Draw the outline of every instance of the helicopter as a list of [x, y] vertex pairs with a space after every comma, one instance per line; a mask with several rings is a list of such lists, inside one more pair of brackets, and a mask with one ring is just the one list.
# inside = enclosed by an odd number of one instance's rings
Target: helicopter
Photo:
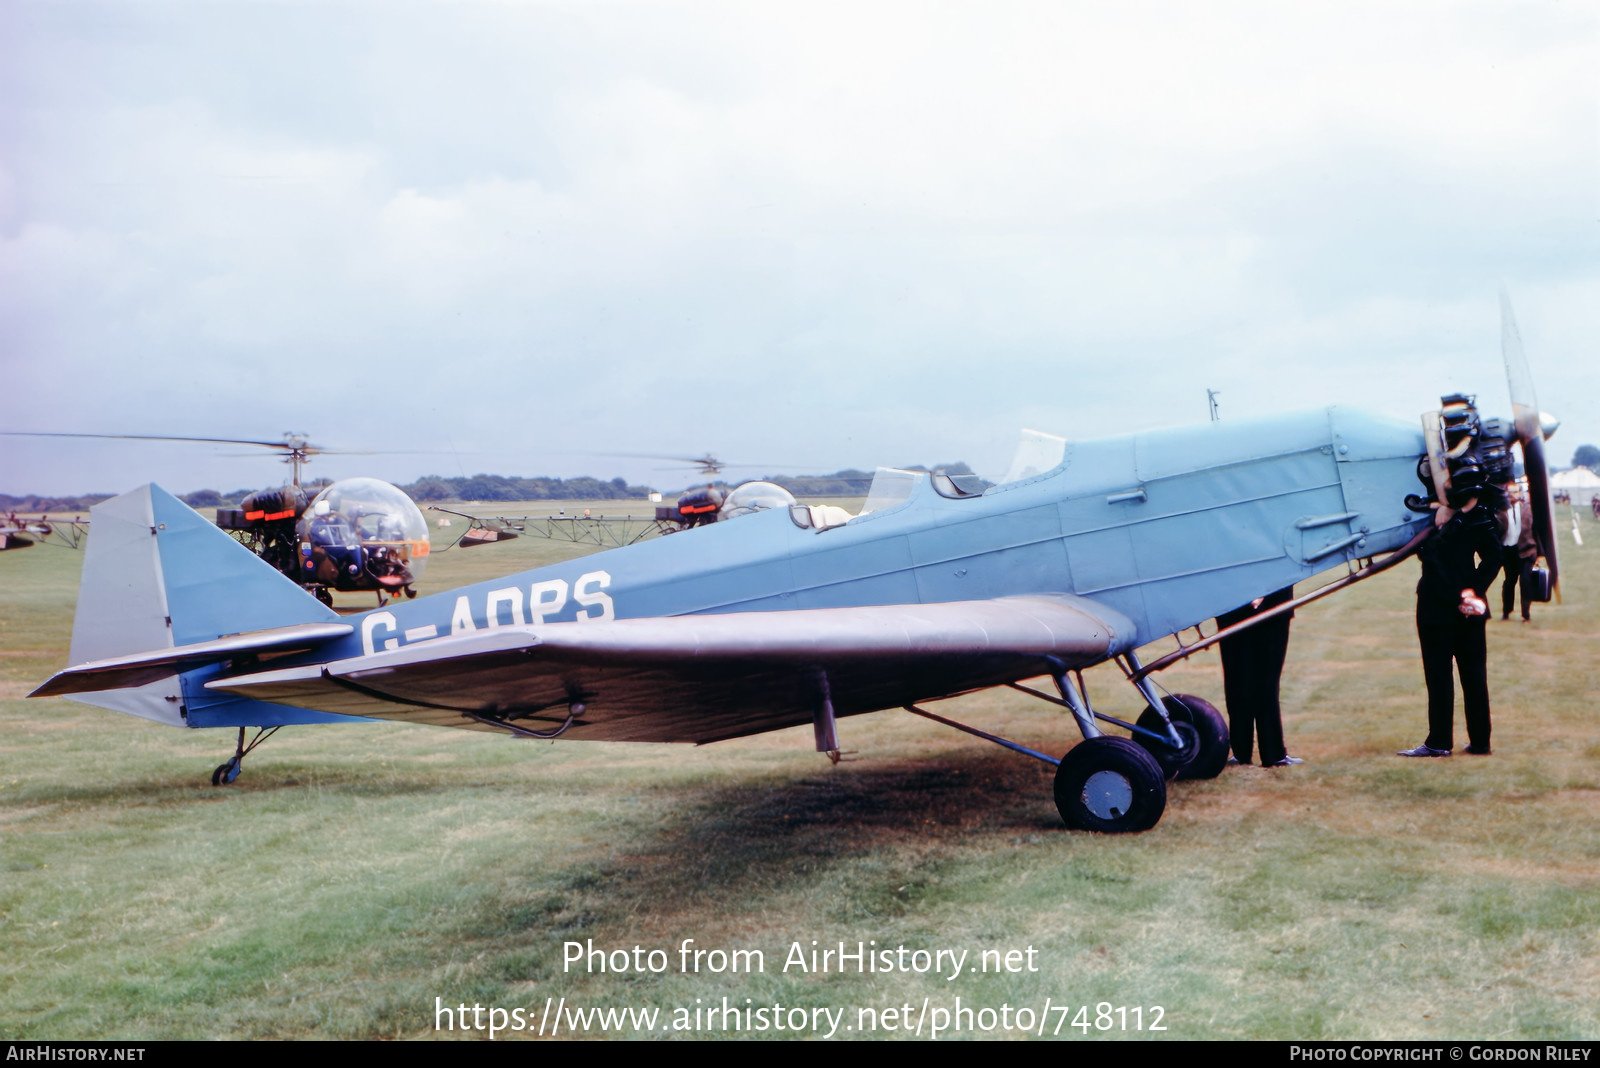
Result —
[[217, 508], [215, 522], [280, 571], [310, 591], [320, 602], [332, 607], [332, 592], [375, 591], [380, 607], [392, 596], [416, 597], [414, 585], [425, 569], [431, 547], [426, 523], [416, 504], [397, 487], [380, 479], [360, 477], [331, 482], [309, 499], [298, 484], [260, 491], [245, 498], [237, 508]]
[[322, 603], [332, 607], [332, 592], [376, 592], [380, 607], [394, 596], [416, 597], [414, 585], [425, 569], [430, 550], [427, 525], [415, 503], [401, 489], [379, 479], [359, 477], [335, 481], [308, 495], [302, 484], [302, 470], [314, 456], [331, 454], [368, 455], [372, 453], [329, 450], [312, 443], [304, 433], [287, 432], [279, 440], [153, 435], [46, 432], [4, 432], [10, 436], [189, 442], [252, 446], [279, 451], [291, 470], [290, 484], [249, 494], [237, 507], [218, 507], [214, 522], [279, 571], [313, 594]]

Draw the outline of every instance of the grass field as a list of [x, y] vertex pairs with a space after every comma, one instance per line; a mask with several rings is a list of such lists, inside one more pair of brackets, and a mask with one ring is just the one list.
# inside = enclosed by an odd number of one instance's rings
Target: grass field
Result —
[[[435, 1037], [435, 1003], [542, 1008], [548, 996], [572, 1006], [828, 1006], [849, 1008], [838, 1033], [865, 1007], [1030, 1007], [1087, 1005], [1090, 1037], [1151, 1035], [1096, 1027], [1097, 1006], [1162, 1008], [1165, 1038], [1593, 1038], [1600, 1034], [1600, 738], [1593, 701], [1600, 681], [1600, 528], [1586, 521], [1586, 549], [1563, 534], [1566, 603], [1536, 609], [1534, 622], [1489, 624], [1495, 755], [1412, 762], [1392, 755], [1425, 734], [1424, 696], [1411, 616], [1414, 563], [1299, 612], [1283, 686], [1289, 748], [1309, 762], [1295, 769], [1230, 768], [1215, 782], [1173, 784], [1163, 822], [1145, 835], [1105, 837], [1062, 830], [1045, 766], [899, 712], [843, 720], [839, 734], [856, 759], [831, 768], [803, 729], [702, 748], [520, 742], [468, 732], [384, 724], [289, 728], [253, 754], [234, 787], [211, 788], [210, 770], [232, 751], [227, 732], [177, 730], [62, 700], [26, 701], [23, 694], [65, 664], [81, 554], [43, 547], [0, 554], [0, 1038]], [[782, 972], [791, 942], [937, 949], [1034, 950], [1035, 972], [958, 975]], [[1077, 739], [1069, 716], [1012, 692], [989, 692], [941, 706], [942, 712], [1058, 753]], [[423, 593], [579, 554], [584, 548], [526, 538], [501, 546], [435, 555]], [[563, 942], [592, 939], [596, 947], [672, 950], [665, 974], [563, 973]], [[679, 974], [676, 947], [688, 937], [704, 948], [763, 950], [762, 974]], [[1167, 688], [1221, 700], [1218, 661], [1209, 653], [1164, 674]], [[1101, 709], [1127, 717], [1139, 708], [1114, 668], [1087, 673]]]

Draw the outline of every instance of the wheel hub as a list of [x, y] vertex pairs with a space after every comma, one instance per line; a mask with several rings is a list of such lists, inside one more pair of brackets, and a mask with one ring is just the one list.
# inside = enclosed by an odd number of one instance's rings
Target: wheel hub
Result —
[[1086, 809], [1097, 818], [1107, 820], [1116, 819], [1131, 810], [1134, 795], [1133, 786], [1127, 777], [1117, 771], [1101, 770], [1091, 774], [1085, 782], [1081, 794], [1081, 800]]
[[1174, 755], [1180, 767], [1192, 761], [1199, 752], [1200, 744], [1199, 736], [1192, 724], [1181, 722], [1174, 722], [1174, 727], [1183, 743], [1182, 748]]

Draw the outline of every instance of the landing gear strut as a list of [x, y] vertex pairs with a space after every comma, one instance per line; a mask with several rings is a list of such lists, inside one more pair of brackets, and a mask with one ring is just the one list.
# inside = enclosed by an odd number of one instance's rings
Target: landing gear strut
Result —
[[214, 787], [231, 784], [237, 779], [242, 770], [242, 761], [246, 755], [277, 731], [280, 727], [258, 728], [255, 736], [247, 746], [245, 743], [246, 727], [240, 726], [236, 752], [232, 758], [217, 767], [212, 773], [211, 782]]
[[[1070, 710], [1084, 739], [1060, 760], [1008, 740], [906, 704], [907, 711], [990, 741], [1057, 767], [1053, 794], [1062, 819], [1070, 827], [1106, 833], [1140, 832], [1156, 825], [1164, 811], [1168, 778], [1214, 778], [1225, 766], [1229, 750], [1228, 724], [1207, 701], [1187, 695], [1161, 696], [1131, 651], [1119, 660], [1126, 675], [1150, 705], [1135, 724], [1092, 710], [1079, 671], [1074, 678], [1062, 661], [1050, 660], [1059, 698], [1013, 681], [1009, 687]], [[1096, 720], [1114, 724], [1131, 732], [1131, 738], [1102, 734]]]
[[1068, 827], [1105, 833], [1126, 833], [1147, 830], [1159, 821], [1166, 802], [1166, 777], [1156, 759], [1129, 738], [1099, 734], [1097, 728], [1094, 736], [1088, 737], [1059, 760], [1012, 741], [945, 718], [909, 704], [905, 710], [974, 735], [1056, 767], [1054, 795], [1059, 811]]

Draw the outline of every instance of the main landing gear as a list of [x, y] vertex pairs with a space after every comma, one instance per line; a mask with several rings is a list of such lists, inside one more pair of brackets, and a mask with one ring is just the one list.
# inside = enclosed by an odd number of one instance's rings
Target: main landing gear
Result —
[[281, 728], [276, 726], [269, 728], [258, 728], [255, 736], [247, 746], [245, 743], [246, 727], [240, 726], [235, 755], [215, 769], [211, 777], [212, 786], [231, 785], [238, 777], [242, 770], [242, 762], [245, 756]]
[[[1018, 683], [1008, 684], [1013, 688], [1070, 710], [1085, 739], [1059, 760], [1000, 737], [908, 705], [906, 710], [990, 741], [1057, 767], [1053, 793], [1060, 815], [1069, 827], [1105, 833], [1139, 832], [1154, 827], [1164, 812], [1168, 779], [1214, 779], [1225, 767], [1230, 747], [1227, 722], [1210, 703], [1189, 695], [1160, 696], [1131, 652], [1117, 662], [1148, 703], [1145, 711], [1134, 724], [1092, 710], [1082, 686], [1058, 663], [1053, 675], [1060, 697], [1054, 697]], [[1095, 720], [1109, 722], [1130, 731], [1132, 737], [1104, 735]]]
[[1057, 807], [1068, 826], [1108, 833], [1143, 831], [1155, 826], [1163, 813], [1166, 801], [1165, 776], [1159, 763], [1139, 744], [1128, 738], [1103, 735], [1085, 740], [1067, 753], [1058, 766], [1054, 784], [1054, 795]]

